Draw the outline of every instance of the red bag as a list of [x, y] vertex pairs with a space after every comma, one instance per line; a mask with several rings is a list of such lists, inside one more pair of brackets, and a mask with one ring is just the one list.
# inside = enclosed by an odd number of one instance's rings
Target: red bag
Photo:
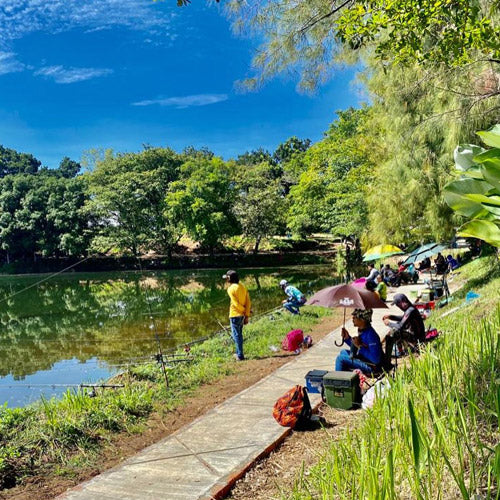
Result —
[[433, 328], [434, 329], [429, 329], [426, 333], [425, 340], [428, 341], [432, 340], [438, 337], [440, 333], [437, 329]]
[[298, 423], [308, 421], [311, 417], [312, 411], [306, 388], [299, 385], [296, 385], [276, 401], [273, 408], [273, 416], [278, 423], [285, 427], [295, 428]]
[[283, 350], [288, 351], [295, 351], [299, 349], [304, 340], [303, 331], [298, 329], [288, 332], [282, 342], [282, 346]]

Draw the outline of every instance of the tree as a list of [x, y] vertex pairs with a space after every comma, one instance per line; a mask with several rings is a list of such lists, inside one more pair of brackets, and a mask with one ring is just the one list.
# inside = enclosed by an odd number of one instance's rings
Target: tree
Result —
[[258, 85], [268, 78], [286, 70], [293, 70], [301, 75], [300, 86], [304, 89], [313, 89], [317, 82], [329, 77], [332, 68], [338, 61], [338, 55], [344, 49], [359, 54], [361, 50], [367, 47], [374, 50], [378, 59], [390, 64], [408, 64], [421, 63], [452, 66], [465, 64], [479, 58], [499, 62], [500, 52], [500, 27], [497, 22], [496, 1], [461, 0], [447, 1], [423, 0], [416, 2], [412, 0], [335, 0], [328, 2], [321, 0], [296, 0], [248, 2], [244, 0], [231, 0], [227, 5], [236, 30], [240, 32], [250, 31], [264, 38], [264, 42], [254, 59], [257, 74], [245, 83], [251, 86]]
[[103, 159], [98, 161], [94, 170], [87, 175], [91, 194], [89, 209], [99, 217], [99, 235], [94, 244], [101, 249], [112, 245], [122, 251], [127, 250], [136, 255], [143, 251], [151, 249], [168, 253], [169, 255], [181, 236], [177, 226], [165, 215], [165, 195], [171, 182], [177, 179], [182, 161], [182, 157], [170, 149], [150, 148], [138, 153], [132, 153], [117, 155], [107, 154]]
[[236, 165], [252, 166], [260, 164], [265, 162], [272, 165], [274, 161], [272, 155], [266, 150], [259, 148], [260, 149], [245, 152], [244, 154], [239, 155], [235, 161]]
[[500, 247], [500, 125], [497, 125], [490, 130], [477, 133], [485, 144], [493, 148], [488, 150], [478, 146], [468, 144], [457, 147], [454, 155], [456, 168], [461, 174], [460, 178], [451, 182], [445, 187], [444, 194], [445, 199], [449, 206], [459, 214], [469, 219], [459, 230], [459, 235], [481, 239], [494, 246]]
[[337, 235], [355, 234], [360, 235], [366, 227], [367, 212], [366, 195], [370, 181], [372, 167], [368, 160], [367, 143], [365, 125], [369, 111], [367, 107], [360, 109], [349, 108], [348, 110], [337, 112], [338, 118], [332, 123], [323, 140], [313, 145], [306, 153], [303, 160], [308, 169], [301, 174], [298, 184], [292, 187], [290, 193], [290, 205], [288, 217], [288, 224], [295, 233], [305, 236], [315, 231], [327, 231]]
[[72, 160], [68, 157], [64, 157], [61, 161], [58, 170], [61, 176], [65, 178], [73, 178], [78, 174], [81, 169], [81, 165], [78, 163]]
[[300, 155], [306, 151], [310, 146], [312, 142], [308, 139], [300, 139], [294, 136], [279, 145], [273, 154], [273, 158], [275, 162], [279, 164], [283, 164], [291, 161], [295, 156]]
[[255, 165], [249, 166], [236, 165], [236, 175], [238, 190], [238, 196], [236, 200], [234, 210], [244, 235], [255, 239], [254, 253], [258, 252], [260, 244], [263, 238], [283, 233], [285, 226], [286, 201], [282, 191], [282, 186], [279, 179], [275, 178], [275, 165], [265, 162]]
[[373, 103], [369, 118], [364, 129], [364, 140], [369, 142], [369, 162], [375, 166], [367, 195], [369, 222], [366, 242], [376, 244], [383, 242], [410, 243], [428, 239], [445, 240], [452, 236], [456, 223], [456, 217], [443, 199], [443, 189], [452, 176], [452, 149], [455, 144], [469, 141], [476, 129], [490, 126], [492, 120], [497, 120], [495, 108], [498, 104], [498, 97], [476, 100], [466, 88], [478, 85], [477, 66], [433, 73], [418, 65], [394, 67], [383, 70], [374, 59], [368, 61], [366, 85]]
[[170, 184], [166, 197], [166, 206], [165, 215], [173, 221], [176, 226], [185, 229], [192, 239], [209, 249], [211, 254], [223, 238], [237, 234], [239, 230], [238, 222], [233, 211], [234, 200], [236, 195], [235, 185], [231, 181], [229, 167], [219, 158], [211, 158], [199, 155], [186, 161], [182, 167], [180, 179]]
[[38, 175], [19, 174], [6, 176], [0, 180], [0, 244], [8, 262], [12, 259], [35, 258], [37, 253], [47, 257], [60, 256], [82, 255], [88, 247], [90, 236], [90, 217], [84, 208], [87, 197], [83, 180], [79, 178], [67, 179], [48, 174], [39, 173]]
[[10, 149], [0, 146], [0, 177], [7, 175], [23, 173], [30, 174], [35, 174], [41, 165], [41, 162], [32, 155], [25, 153], [20, 153], [12, 149]]

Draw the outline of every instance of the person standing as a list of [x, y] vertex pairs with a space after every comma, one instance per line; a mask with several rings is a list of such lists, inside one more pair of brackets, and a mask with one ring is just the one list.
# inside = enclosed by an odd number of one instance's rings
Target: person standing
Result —
[[229, 269], [223, 277], [229, 285], [227, 292], [230, 298], [230, 305], [229, 316], [232, 336], [235, 343], [236, 351], [235, 358], [240, 361], [244, 360], [243, 345], [243, 325], [248, 323], [251, 312], [251, 303], [248, 291], [239, 281], [239, 277], [236, 271]]
[[281, 280], [279, 285], [287, 296], [287, 298], [283, 302], [283, 307], [293, 314], [300, 314], [300, 307], [304, 305], [306, 301], [306, 299], [303, 293], [295, 287], [289, 284], [288, 281], [283, 279]]

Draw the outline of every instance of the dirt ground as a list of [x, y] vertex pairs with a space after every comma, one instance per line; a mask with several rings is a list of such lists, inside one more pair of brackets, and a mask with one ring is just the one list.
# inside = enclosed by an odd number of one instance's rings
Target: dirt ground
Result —
[[285, 499], [289, 498], [290, 491], [301, 472], [307, 477], [308, 473], [308, 468], [315, 464], [332, 441], [345, 434], [346, 429], [354, 427], [365, 412], [335, 410], [323, 404], [319, 410], [319, 414], [324, 418], [326, 423], [314, 430], [300, 431], [295, 431], [268, 457], [261, 460], [241, 479], [235, 485], [227, 498], [234, 500], [262, 500]]
[[[112, 467], [150, 445], [166, 437], [207, 411], [262, 379], [290, 360], [294, 354], [286, 353], [279, 353], [272, 358], [249, 360], [237, 364], [235, 373], [212, 383], [202, 386], [180, 407], [173, 411], [163, 414], [155, 413], [147, 422], [145, 431], [139, 435], [120, 434], [106, 447], [97, 464], [91, 468], [83, 468], [76, 478], [66, 478], [53, 475], [31, 477], [24, 485], [0, 492], [0, 499], [31, 500], [42, 500], [51, 499], [68, 489]], [[313, 328], [310, 334], [316, 342], [341, 324], [341, 317], [336, 315], [326, 318]], [[294, 447], [300, 450], [301, 445], [296, 433], [280, 447], [284, 452]], [[239, 496], [231, 498], [271, 498], [271, 496]], [[241, 489], [239, 484], [234, 494]], [[257, 470], [264, 468], [260, 463]], [[245, 477], [240, 483], [245, 485]], [[315, 436], [320, 433], [308, 433]], [[266, 483], [273, 483], [269, 478]]]

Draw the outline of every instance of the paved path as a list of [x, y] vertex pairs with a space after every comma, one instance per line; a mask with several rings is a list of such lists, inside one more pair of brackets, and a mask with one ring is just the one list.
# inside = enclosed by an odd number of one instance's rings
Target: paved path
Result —
[[[296, 384], [305, 385], [304, 375], [311, 369], [334, 370], [334, 360], [339, 349], [333, 342], [340, 339], [340, 329], [336, 329], [308, 350], [267, 377], [218, 406], [163, 440], [147, 448], [118, 466], [103, 473], [58, 497], [65, 500], [143, 500], [154, 499], [183, 500], [220, 498], [255, 460], [265, 455], [287, 436], [291, 431], [278, 425], [272, 417], [272, 408], [276, 399]], [[373, 325], [381, 336], [388, 330], [381, 320], [387, 309], [374, 310]], [[398, 292], [406, 293], [419, 287], [399, 287]], [[319, 395], [310, 394], [312, 405], [319, 403]], [[353, 332], [350, 320], [346, 327]]]

